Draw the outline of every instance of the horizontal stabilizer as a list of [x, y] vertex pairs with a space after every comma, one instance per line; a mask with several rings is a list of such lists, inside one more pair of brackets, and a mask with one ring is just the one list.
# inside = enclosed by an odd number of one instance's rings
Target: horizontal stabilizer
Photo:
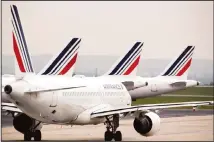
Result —
[[2, 106], [15, 107], [17, 106], [12, 103], [2, 103], [1, 107]]
[[147, 86], [148, 84], [148, 82], [140, 83], [136, 83], [132, 81], [124, 81], [126, 82], [122, 82], [122, 83], [126, 88], [128, 91], [133, 90], [138, 88]]
[[3, 106], [2, 109], [2, 111], [13, 112], [22, 113], [22, 111], [18, 108], [11, 107], [7, 106]]

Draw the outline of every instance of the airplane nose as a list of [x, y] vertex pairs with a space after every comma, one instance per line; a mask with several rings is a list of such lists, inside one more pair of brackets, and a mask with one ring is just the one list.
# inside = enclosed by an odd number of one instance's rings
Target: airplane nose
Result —
[[12, 91], [12, 87], [10, 85], [6, 85], [4, 88], [4, 90], [6, 94], [10, 94]]

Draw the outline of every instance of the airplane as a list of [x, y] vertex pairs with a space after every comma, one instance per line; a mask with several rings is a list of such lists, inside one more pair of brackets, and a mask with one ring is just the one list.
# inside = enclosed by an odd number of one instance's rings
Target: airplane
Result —
[[121, 114], [125, 116], [132, 114], [134, 117], [133, 126], [137, 133], [143, 136], [151, 136], [157, 133], [160, 129], [160, 117], [153, 110], [188, 106], [192, 106], [192, 107], [204, 105], [213, 105], [213, 101], [184, 102], [151, 104], [132, 106], [132, 99], [128, 89], [131, 89], [118, 80], [113, 80], [96, 77], [78, 78], [62, 76], [44, 76], [31, 74], [27, 74], [22, 78], [5, 86], [4, 90], [10, 100], [14, 105], [9, 106], [5, 103], [2, 103], [2, 110], [11, 111], [18, 113], [20, 113], [14, 117], [13, 124], [15, 129], [24, 135], [24, 140], [30, 141], [32, 137], [35, 141], [40, 141], [42, 138], [41, 130], [44, 123], [48, 124], [71, 125], [96, 125], [102, 123], [106, 124], [106, 131], [104, 135], [104, 140], [109, 141], [113, 140], [118, 141], [122, 141], [122, 133], [118, 131], [120, 116]]
[[149, 78], [144, 78], [144, 80], [147, 80], [149, 84], [148, 86], [139, 88], [134, 90], [130, 91], [130, 95], [131, 95], [133, 99], [138, 99], [138, 98], [155, 96], [180, 90], [186, 89], [186, 88], [200, 85], [200, 82], [195, 80], [190, 80], [187, 78], [192, 61], [192, 57], [195, 49], [195, 46], [187, 46], [179, 55], [175, 57], [175, 59], [170, 62], [167, 66], [162, 73], [155, 77]]

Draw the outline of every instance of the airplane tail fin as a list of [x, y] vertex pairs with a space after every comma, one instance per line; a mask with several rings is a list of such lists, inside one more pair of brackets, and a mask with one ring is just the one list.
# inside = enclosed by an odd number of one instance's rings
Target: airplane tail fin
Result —
[[167, 67], [165, 69], [159, 76], [178, 76], [182, 78], [183, 79], [187, 79], [188, 72], [191, 65], [193, 53], [194, 53], [195, 46], [189, 46], [183, 50], [182, 53], [169, 63]]
[[13, 46], [14, 53], [16, 58], [15, 65], [15, 74], [32, 73], [34, 73], [34, 70], [30, 54], [29, 54], [27, 45], [24, 34], [19, 15], [17, 7], [14, 5], [12, 5], [11, 8], [12, 20], [11, 20], [13, 28], [12, 34]]
[[80, 45], [81, 39], [79, 38], [73, 38], [64, 49], [51, 59], [48, 63], [38, 74], [43, 75], [68, 75], [72, 76], [74, 72], [74, 69], [78, 54], [78, 52]]
[[110, 69], [109, 71], [104, 74], [105, 75], [136, 75], [137, 71], [137, 67], [139, 63], [142, 50], [143, 42], [136, 42], [130, 50], [116, 62], [115, 63]]

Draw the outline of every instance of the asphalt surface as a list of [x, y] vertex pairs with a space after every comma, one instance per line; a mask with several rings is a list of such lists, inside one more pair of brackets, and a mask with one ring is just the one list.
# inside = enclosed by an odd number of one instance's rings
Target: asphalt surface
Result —
[[[123, 141], [213, 141], [213, 115], [205, 115], [203, 116], [191, 116], [175, 117], [161, 118], [161, 123], [160, 130], [152, 136], [147, 137], [143, 136], [136, 132], [133, 126], [133, 119], [121, 120], [120, 125], [118, 129], [122, 133]], [[100, 141], [104, 141], [104, 134], [106, 130], [105, 126], [102, 123], [97, 125], [72, 126], [56, 125], [43, 125], [42, 131], [42, 141]], [[2, 130], [2, 141], [23, 141], [24, 135], [17, 131], [12, 127], [3, 127]]]
[[[200, 116], [213, 115], [214, 111], [212, 110], [198, 110], [194, 111], [191, 109], [173, 109], [169, 110], [160, 110], [158, 113], [161, 119], [162, 118], [178, 117], [191, 116]], [[2, 115], [2, 119], [1, 117], [2, 122], [0, 123], [2, 123], [2, 127], [9, 127], [13, 125], [13, 119], [11, 115], [7, 116]], [[125, 118], [123, 119], [131, 119], [134, 117], [128, 116]]]

